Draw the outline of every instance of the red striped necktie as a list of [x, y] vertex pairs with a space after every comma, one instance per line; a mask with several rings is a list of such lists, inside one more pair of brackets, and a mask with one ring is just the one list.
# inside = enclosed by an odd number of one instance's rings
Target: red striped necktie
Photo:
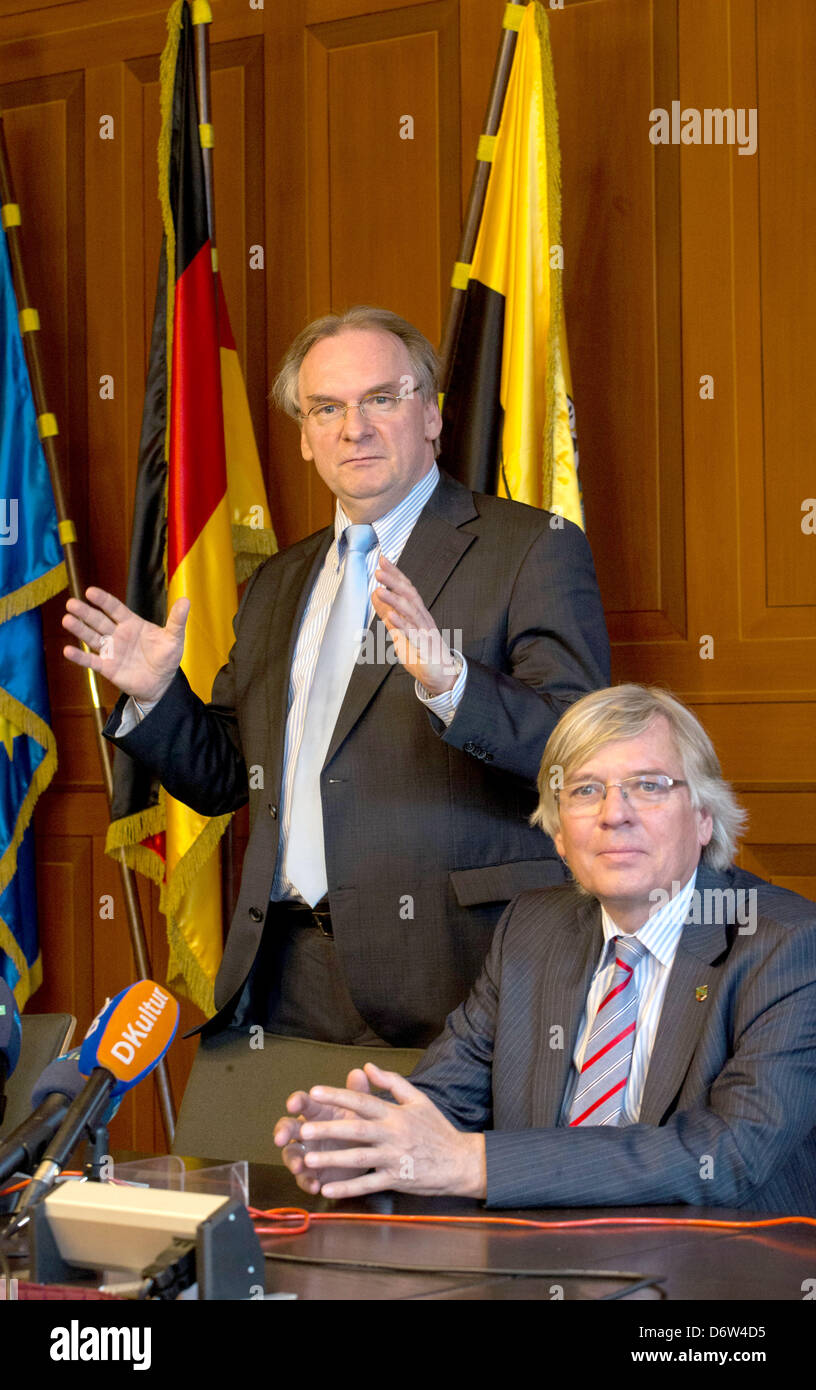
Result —
[[625, 1091], [630, 1071], [637, 1020], [638, 995], [634, 975], [637, 964], [647, 954], [647, 948], [635, 937], [619, 935], [614, 938], [616, 952], [615, 969], [611, 984], [597, 1010], [587, 1042], [576, 1092], [570, 1107], [568, 1123], [571, 1127], [582, 1125], [617, 1125], [621, 1121]]

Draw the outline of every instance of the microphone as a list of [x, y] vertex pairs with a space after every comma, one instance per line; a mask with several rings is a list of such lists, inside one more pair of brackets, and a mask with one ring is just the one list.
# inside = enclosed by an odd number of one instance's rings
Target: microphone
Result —
[[59, 1129], [47, 1146], [33, 1178], [23, 1193], [7, 1233], [12, 1235], [27, 1217], [27, 1209], [50, 1190], [86, 1129], [93, 1129], [100, 1123], [110, 1098], [118, 1099], [154, 1070], [170, 1045], [178, 1026], [179, 1006], [169, 993], [153, 981], [142, 980], [120, 992], [93, 1021], [81, 1046], [78, 1066], [81, 1074], [88, 1078], [81, 1091], [72, 1102]]
[[[79, 1070], [80, 1049], [78, 1047], [55, 1059], [45, 1068], [33, 1089], [31, 1097], [33, 1112], [15, 1128], [0, 1145], [0, 1183], [14, 1172], [30, 1173], [38, 1164], [48, 1143], [67, 1115], [71, 1102], [78, 1097], [86, 1083], [86, 1079]], [[121, 1102], [121, 1097], [112, 1100], [101, 1121], [107, 1124], [117, 1111]]]
[[21, 1019], [14, 995], [5, 979], [0, 976], [0, 1124], [2, 1124], [6, 1106], [5, 1087], [6, 1080], [13, 1074], [19, 1058], [21, 1043]]

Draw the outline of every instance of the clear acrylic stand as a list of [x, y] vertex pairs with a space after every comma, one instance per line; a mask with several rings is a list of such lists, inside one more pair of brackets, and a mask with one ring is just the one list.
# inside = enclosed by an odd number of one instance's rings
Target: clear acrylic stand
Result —
[[235, 1198], [244, 1205], [249, 1204], [249, 1186], [248, 1163], [244, 1160], [212, 1167], [187, 1169], [181, 1157], [173, 1154], [111, 1165], [104, 1176], [108, 1181], [153, 1188], [220, 1195], [226, 1198]]

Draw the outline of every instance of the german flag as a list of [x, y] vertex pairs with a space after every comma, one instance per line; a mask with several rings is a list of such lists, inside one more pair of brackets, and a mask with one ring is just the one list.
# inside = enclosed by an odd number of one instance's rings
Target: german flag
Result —
[[471, 264], [455, 266], [453, 288], [466, 289], [466, 300], [444, 400], [443, 461], [447, 469], [472, 488], [554, 511], [583, 527], [573, 406], [563, 307], [559, 142], [554, 78], [546, 12], [537, 0], [524, 7], [506, 7], [504, 24], [519, 31], [500, 124], [496, 137], [481, 137], [478, 157], [491, 163], [485, 202]]
[[[179, 0], [168, 13], [168, 41], [161, 59], [162, 129], [159, 148], [160, 186], [164, 233], [144, 408], [127, 595], [128, 605], [151, 621], [162, 623], [176, 599], [188, 597], [191, 607], [182, 666], [193, 689], [205, 700], [232, 644], [232, 621], [237, 605], [237, 583], [276, 547], [244, 386], [208, 226], [196, 87], [192, 21], [187, 0]], [[209, 1014], [213, 1009], [213, 985], [222, 951], [220, 868], [215, 850], [230, 817], [207, 819], [165, 794], [144, 771], [117, 749], [113, 817], [107, 840], [108, 853], [124, 846], [131, 865], [161, 884], [161, 910], [166, 914], [170, 952], [167, 981]]]

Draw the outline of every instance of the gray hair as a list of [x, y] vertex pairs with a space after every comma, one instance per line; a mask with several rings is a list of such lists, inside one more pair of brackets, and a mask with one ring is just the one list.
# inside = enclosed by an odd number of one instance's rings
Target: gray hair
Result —
[[[386, 309], [364, 305], [356, 305], [341, 314], [328, 314], [313, 321], [298, 334], [285, 355], [272, 388], [271, 397], [277, 406], [292, 418], [300, 420], [302, 414], [298, 397], [299, 372], [304, 359], [311, 348], [324, 339], [336, 336], [347, 330], [365, 330], [389, 333], [404, 344], [410, 358], [415, 383], [414, 388], [425, 401], [432, 401], [436, 398], [441, 369], [438, 355], [432, 344], [416, 327], [400, 316]], [[434, 442], [434, 456], [438, 456], [440, 446], [438, 437]]]
[[738, 840], [747, 823], [747, 812], [741, 808], [729, 783], [724, 780], [714, 746], [696, 716], [670, 693], [657, 687], [624, 684], [599, 690], [582, 697], [564, 713], [549, 738], [543, 753], [537, 784], [540, 801], [530, 821], [552, 836], [561, 828], [556, 790], [561, 777], [587, 760], [589, 756], [610, 742], [637, 737], [646, 731], [658, 716], [666, 719], [680, 759], [693, 808], [711, 815], [713, 826], [711, 841], [702, 850], [702, 861], [713, 869], [722, 870], [732, 864]]

